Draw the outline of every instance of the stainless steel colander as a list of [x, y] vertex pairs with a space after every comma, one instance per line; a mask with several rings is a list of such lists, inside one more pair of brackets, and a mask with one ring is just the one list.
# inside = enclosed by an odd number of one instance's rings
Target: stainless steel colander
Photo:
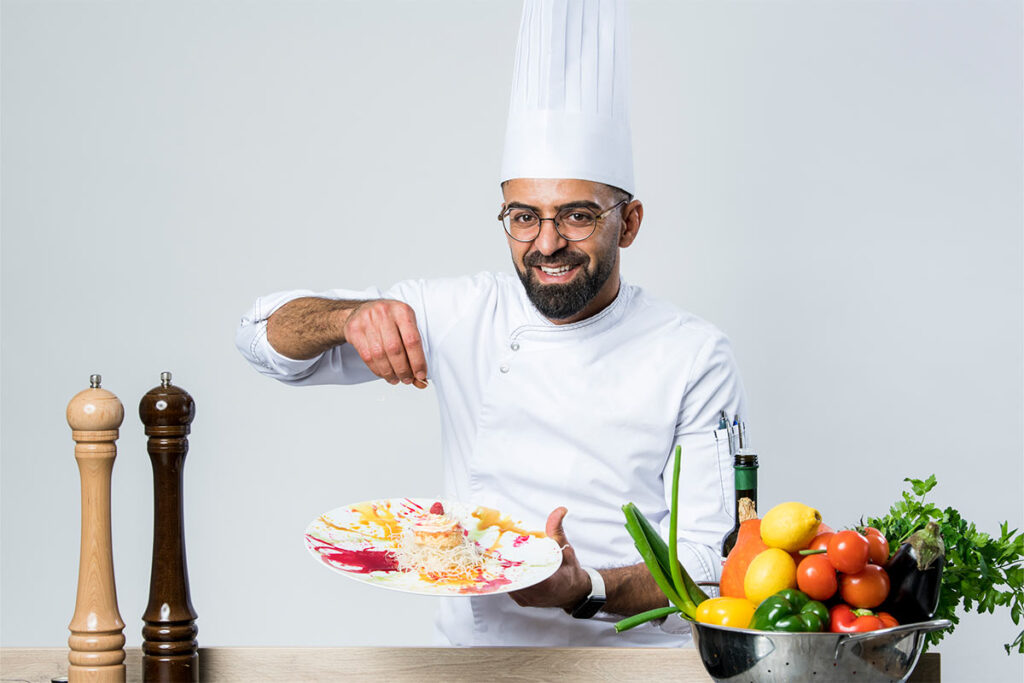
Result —
[[887, 629], [857, 634], [771, 632], [729, 628], [697, 623], [692, 624], [693, 639], [708, 673], [715, 681], [733, 683], [759, 683], [819, 681], [867, 683], [905, 681], [910, 675], [920, 656], [927, 633], [951, 627], [951, 622], [945, 619], [898, 626]]

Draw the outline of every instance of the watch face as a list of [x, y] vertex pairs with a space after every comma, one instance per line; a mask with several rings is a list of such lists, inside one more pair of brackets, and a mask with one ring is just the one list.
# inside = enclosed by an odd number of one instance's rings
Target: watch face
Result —
[[573, 618], [584, 619], [592, 618], [605, 604], [607, 600], [603, 597], [589, 597], [573, 610], [572, 614]]

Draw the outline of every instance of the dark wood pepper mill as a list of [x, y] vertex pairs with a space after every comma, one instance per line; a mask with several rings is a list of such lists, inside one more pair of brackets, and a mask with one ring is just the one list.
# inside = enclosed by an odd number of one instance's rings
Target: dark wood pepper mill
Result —
[[139, 414], [149, 438], [147, 448], [152, 462], [154, 477], [154, 538], [149, 602], [143, 617], [143, 675], [145, 681], [171, 682], [183, 681], [196, 682], [199, 675], [196, 613], [191, 603], [186, 559], [183, 518], [183, 467], [188, 448], [187, 436], [195, 413], [194, 400], [185, 390], [171, 385], [171, 373], [162, 372], [161, 385], [150, 390], [140, 401]]
[[111, 476], [116, 453], [116, 438], [124, 417], [123, 405], [115, 395], [100, 387], [101, 377], [96, 373], [90, 377], [90, 388], [77, 393], [67, 405], [66, 415], [75, 443], [75, 456], [80, 470], [82, 514], [81, 542], [78, 585], [75, 612], [70, 624], [68, 680], [72, 682], [123, 683], [126, 678], [123, 623], [118, 610], [113, 565], [111, 523]]

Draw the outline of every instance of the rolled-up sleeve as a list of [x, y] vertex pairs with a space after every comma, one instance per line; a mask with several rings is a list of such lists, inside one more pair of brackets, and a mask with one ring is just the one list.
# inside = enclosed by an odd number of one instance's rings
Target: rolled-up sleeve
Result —
[[319, 293], [308, 290], [295, 290], [280, 292], [257, 298], [250, 309], [243, 315], [235, 337], [236, 346], [243, 356], [258, 372], [288, 384], [302, 385], [321, 384], [353, 384], [372, 380], [376, 378], [359, 356], [355, 349], [347, 344], [335, 347], [312, 359], [300, 360], [289, 358], [276, 351], [267, 339], [267, 320], [280, 307], [293, 300], [305, 297], [316, 297], [343, 300], [365, 300], [382, 297], [381, 289], [372, 288], [364, 290], [349, 290], [337, 289]]
[[[267, 321], [274, 312], [289, 302], [302, 297], [313, 297], [340, 300], [361, 301], [373, 299], [394, 299], [408, 304], [414, 313], [428, 364], [428, 378], [432, 364], [433, 332], [446, 329], [455, 318], [460, 292], [465, 292], [466, 279], [431, 281], [417, 279], [402, 281], [385, 290], [375, 287], [360, 290], [334, 289], [323, 292], [296, 290], [280, 292], [257, 298], [250, 309], [243, 316], [235, 338], [236, 345], [243, 356], [258, 372], [288, 384], [299, 385], [334, 384], [355, 384], [379, 379], [365, 364], [354, 347], [347, 343], [331, 348], [319, 356], [308, 360], [297, 360], [286, 357], [273, 348], [267, 338]], [[428, 309], [428, 289], [443, 302]]]

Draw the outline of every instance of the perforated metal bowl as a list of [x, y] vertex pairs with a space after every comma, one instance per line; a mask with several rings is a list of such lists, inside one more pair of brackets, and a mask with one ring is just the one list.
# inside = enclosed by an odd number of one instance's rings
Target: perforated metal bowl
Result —
[[771, 632], [729, 628], [697, 623], [692, 624], [693, 639], [708, 673], [715, 681], [733, 683], [765, 683], [803, 681], [874, 683], [905, 681], [911, 674], [919, 659], [927, 633], [951, 627], [950, 620], [935, 620], [864, 633], [851, 634]]

